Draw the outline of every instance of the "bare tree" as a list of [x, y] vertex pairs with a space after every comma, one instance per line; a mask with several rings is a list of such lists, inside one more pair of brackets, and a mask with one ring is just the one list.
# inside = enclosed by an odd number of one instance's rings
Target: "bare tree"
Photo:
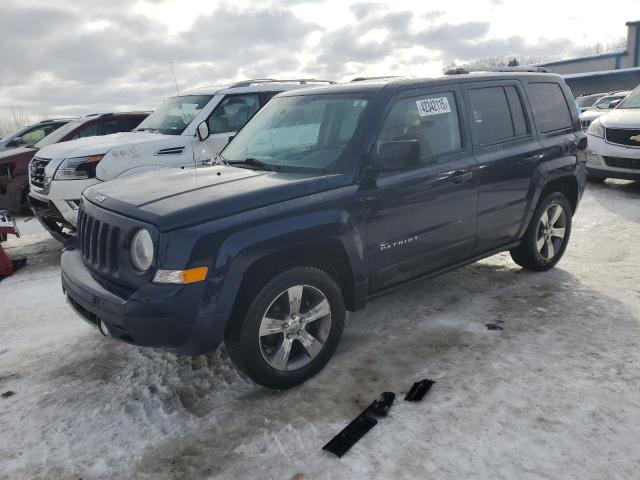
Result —
[[604, 44], [599, 42], [591, 45], [586, 45], [580, 48], [579, 52], [581, 56], [592, 55], [596, 55], [609, 52], [613, 50], [624, 48], [627, 46], [627, 41], [626, 37], [622, 36], [612, 42]]
[[[479, 67], [488, 66], [497, 67], [521, 65], [531, 65], [549, 62], [562, 58], [557, 55], [542, 55], [538, 56], [524, 55], [503, 55], [472, 60], [463, 64], [466, 67]], [[579, 56], [595, 55], [627, 47], [626, 37], [622, 36], [617, 39], [608, 43], [597, 43], [590, 45], [584, 45], [578, 50]], [[445, 65], [445, 71], [457, 66], [451, 62]]]
[[21, 106], [10, 106], [8, 114], [4, 117], [0, 119], [0, 137], [7, 135], [31, 123], [31, 120], [27, 112]]

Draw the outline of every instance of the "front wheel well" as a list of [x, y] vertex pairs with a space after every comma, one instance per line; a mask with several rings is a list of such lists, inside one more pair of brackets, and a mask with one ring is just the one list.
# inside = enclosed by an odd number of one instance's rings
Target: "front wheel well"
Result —
[[545, 185], [542, 190], [539, 198], [539, 202], [543, 201], [548, 195], [554, 192], [558, 192], [562, 193], [567, 197], [573, 213], [575, 213], [578, 202], [578, 184], [576, 179], [572, 176], [566, 176], [552, 180]]
[[339, 240], [322, 240], [279, 251], [262, 257], [253, 262], [245, 272], [234, 304], [234, 314], [243, 314], [240, 310], [248, 308], [252, 300], [251, 295], [255, 295], [265, 284], [277, 275], [289, 269], [301, 266], [307, 266], [319, 268], [329, 274], [336, 282], [342, 291], [346, 308], [354, 311], [356, 302], [352, 271], [344, 248]]

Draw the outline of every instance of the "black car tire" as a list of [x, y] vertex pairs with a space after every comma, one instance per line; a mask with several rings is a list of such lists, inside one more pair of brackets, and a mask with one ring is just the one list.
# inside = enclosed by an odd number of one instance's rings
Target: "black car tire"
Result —
[[[572, 209], [565, 195], [559, 192], [554, 192], [545, 197], [538, 205], [533, 215], [528, 228], [523, 237], [520, 245], [510, 251], [511, 256], [514, 262], [525, 269], [536, 271], [545, 271], [554, 267], [562, 257], [566, 249], [570, 237], [572, 221]], [[562, 213], [564, 220], [564, 235], [562, 239], [562, 243], [556, 243], [557, 247], [554, 250], [554, 254], [552, 258], [546, 258], [539, 249], [538, 243], [541, 239], [541, 232], [544, 228], [541, 223], [543, 215], [552, 207], [557, 205], [563, 209]]]
[[[279, 274], [269, 281], [250, 302], [246, 310], [240, 308], [231, 319], [225, 335], [225, 343], [231, 359], [239, 369], [257, 383], [268, 388], [279, 389], [287, 389], [304, 382], [319, 372], [328, 362], [335, 352], [342, 334], [346, 312], [343, 296], [340, 288], [333, 277], [316, 267], [297, 267]], [[326, 336], [322, 347], [314, 357], [307, 353], [301, 341], [290, 340], [296, 345], [303, 360], [305, 355], [309, 358], [308, 363], [298, 368], [289, 370], [275, 369], [265, 357], [263, 342], [264, 337], [260, 335], [261, 324], [266, 317], [276, 315], [267, 315], [273, 305], [292, 289], [301, 287], [310, 289], [311, 293], [323, 296], [330, 308], [329, 319], [329, 327], [325, 329]], [[305, 305], [305, 293], [302, 294], [299, 311], [302, 316]], [[282, 333], [275, 333], [271, 335], [284, 342], [286, 335]]]

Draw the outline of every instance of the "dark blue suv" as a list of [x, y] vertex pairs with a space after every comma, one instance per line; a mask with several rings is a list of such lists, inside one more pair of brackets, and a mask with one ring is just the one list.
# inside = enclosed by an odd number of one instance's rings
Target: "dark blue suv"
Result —
[[552, 74], [512, 72], [506, 73], [461, 74], [418, 80], [367, 81], [279, 94], [240, 131], [218, 158], [220, 165], [158, 171], [89, 188], [84, 192], [75, 246], [72, 241], [62, 256], [62, 285], [71, 307], [106, 335], [138, 345], [166, 348], [192, 355], [214, 350], [223, 339], [235, 365], [257, 382], [271, 388], [287, 388], [304, 381], [323, 368], [337, 348], [347, 310], [364, 309], [367, 298], [416, 279], [450, 270], [505, 250], [524, 268], [541, 271], [551, 268], [561, 259], [569, 240], [572, 219], [582, 195], [586, 179], [584, 153], [586, 142], [570, 92], [561, 77]]

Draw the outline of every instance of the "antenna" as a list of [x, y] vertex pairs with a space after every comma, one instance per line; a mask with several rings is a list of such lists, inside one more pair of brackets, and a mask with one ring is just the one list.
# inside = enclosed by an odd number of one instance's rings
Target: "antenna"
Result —
[[180, 95], [180, 93], [177, 82], [174, 69], [173, 64], [174, 63], [170, 62], [170, 66], [172, 71], [174, 81], [177, 93]]

